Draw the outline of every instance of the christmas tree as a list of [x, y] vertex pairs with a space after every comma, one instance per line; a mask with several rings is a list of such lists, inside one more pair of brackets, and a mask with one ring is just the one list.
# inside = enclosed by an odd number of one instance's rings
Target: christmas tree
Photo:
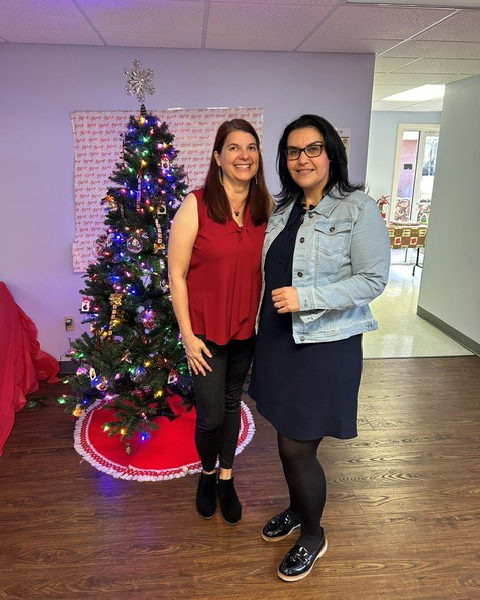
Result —
[[138, 61], [134, 61], [134, 68], [127, 72], [127, 91], [135, 93], [142, 103], [140, 116], [131, 116], [123, 140], [123, 156], [110, 178], [113, 183], [102, 202], [106, 208], [106, 232], [97, 239], [97, 261], [88, 266], [81, 309], [85, 316], [83, 322], [90, 322], [91, 336], [85, 333], [72, 343], [70, 355], [77, 364], [75, 375], [66, 379], [72, 393], [63, 395], [58, 401], [76, 416], [81, 416], [87, 407], [99, 399], [105, 399], [105, 407], [111, 408], [114, 414], [112, 420], [104, 425], [104, 430], [109, 436], [119, 434], [130, 448], [129, 438], [141, 430], [141, 439], [145, 440], [156, 426], [152, 419], [162, 414], [174, 419], [168, 400], [172, 394], [180, 394], [189, 404], [193, 394], [184, 351], [172, 306], [168, 283], [167, 258], [166, 250], [171, 221], [186, 192], [185, 177], [182, 167], [174, 165], [177, 153], [172, 144], [174, 139], [166, 123], [146, 111], [143, 104], [145, 91], [152, 93], [151, 70], [142, 70]]

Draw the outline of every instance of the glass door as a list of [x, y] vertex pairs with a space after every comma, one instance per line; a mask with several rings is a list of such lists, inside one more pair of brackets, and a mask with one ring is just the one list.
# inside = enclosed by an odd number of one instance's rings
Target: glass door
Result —
[[439, 132], [439, 125], [422, 125], [414, 126], [400, 125], [397, 143], [397, 150], [391, 208], [390, 213], [390, 221], [401, 223], [421, 223], [427, 225], [429, 217], [438, 144]]

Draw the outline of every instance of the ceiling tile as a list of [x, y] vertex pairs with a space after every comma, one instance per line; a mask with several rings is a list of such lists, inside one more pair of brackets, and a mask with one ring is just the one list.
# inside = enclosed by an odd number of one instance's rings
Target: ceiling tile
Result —
[[402, 102], [385, 101], [380, 100], [372, 102], [372, 110], [375, 111], [391, 111], [395, 108], [400, 108], [406, 104]]
[[437, 74], [437, 78], [435, 82], [437, 84], [446, 84], [450, 83], [471, 77], [471, 75], [442, 75], [438, 76]]
[[292, 51], [299, 40], [293, 39], [279, 38], [276, 36], [272, 38], [264, 36], [257, 36], [253, 38], [247, 37], [240, 35], [207, 35], [206, 48], [211, 49], [244, 50], [271, 51]]
[[387, 73], [393, 70], [398, 69], [410, 63], [416, 59], [409, 58], [391, 58], [383, 56], [381, 57], [377, 57], [375, 63], [375, 73]]
[[396, 71], [396, 73], [427, 73], [431, 74], [435, 73], [440, 74], [467, 74], [474, 75], [480, 73], [480, 60], [458, 59], [421, 59], [421, 60], [401, 68]]
[[417, 37], [416, 39], [407, 41], [392, 49], [382, 56], [382, 58], [395, 57], [412, 57], [435, 58], [457, 59], [458, 58], [471, 58], [476, 53], [480, 54], [480, 43], [477, 44], [469, 42], [451, 42], [429, 41], [419, 41]]
[[0, 3], [0, 31], [13, 28], [18, 29], [20, 24], [26, 29], [62, 30], [67, 29], [85, 30], [90, 28], [86, 20], [70, 0], [36, 0], [2, 0]]
[[92, 30], [85, 31], [75, 30], [30, 29], [11, 29], [2, 30], [2, 33], [9, 42], [21, 43], [54, 44], [103, 45], [103, 43], [97, 34]]
[[420, 112], [441, 112], [443, 108], [443, 99], [439, 99], [435, 100], [427, 101], [406, 104], [402, 107], [397, 107], [393, 109], [393, 112], [397, 111]]
[[473, 42], [480, 43], [480, 11], [462, 10], [462, 11], [425, 32], [415, 39], [421, 40], [458, 41], [465, 42]]
[[161, 33], [171, 34], [182, 33], [197, 33], [203, 29], [204, 2], [173, 0], [159, 2], [154, 0], [115, 0], [115, 2], [101, 3], [97, 0], [79, 0], [80, 4], [96, 27], [102, 32]]
[[261, 4], [306, 6], [304, 5], [319, 6], [332, 6], [337, 5], [344, 2], [342, 0], [261, 0], [259, 3], [259, 0], [236, 0], [211, 0], [210, 4], [220, 3], [227, 4], [240, 4], [238, 3], [247, 4]]
[[101, 32], [107, 43], [111, 46], [126, 46], [166, 48], [201, 48], [202, 40], [202, 36], [201, 31], [195, 34], [191, 33], [174, 33], [170, 34], [166, 33], [143, 33], [141, 34], [129, 32]]
[[408, 85], [385, 85], [375, 84], [373, 88], [373, 100], [375, 101], [380, 100], [391, 95], [392, 95], [406, 91], [412, 87]]
[[394, 7], [362, 6], [349, 5], [339, 7], [311, 37], [366, 39], [403, 39], [413, 35], [448, 15], [450, 11], [430, 9], [411, 9]]
[[391, 47], [396, 40], [360, 39], [340, 39], [318, 38], [309, 38], [299, 49], [299, 51], [312, 52], [358, 53], [379, 53], [384, 51]]
[[395, 72], [384, 75], [381, 75], [377, 78], [375, 78], [375, 84], [390, 85], [407, 85], [412, 87], [434, 83], [439, 78], [439, 74], [408, 74]]
[[372, 110], [375, 111], [400, 112], [398, 111], [407, 112], [438, 112], [442, 111], [443, 103], [443, 99], [439, 99], [439, 100], [409, 103], [410, 102], [381, 101], [383, 100], [376, 101], [372, 103]]
[[231, 30], [234, 37], [243, 36], [253, 38], [257, 36], [263, 37], [267, 33], [268, 37], [296, 37], [298, 43], [306, 36], [315, 24], [321, 21], [331, 10], [332, 6], [307, 6], [303, 5], [295, 6], [287, 5], [231, 3], [216, 3], [210, 5], [208, 28], [207, 36], [226, 36]]

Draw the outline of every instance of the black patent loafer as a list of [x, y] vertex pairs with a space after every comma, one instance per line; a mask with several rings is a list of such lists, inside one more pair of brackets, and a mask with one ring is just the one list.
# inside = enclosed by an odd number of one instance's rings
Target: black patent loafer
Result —
[[262, 530], [262, 537], [265, 541], [272, 542], [280, 541], [289, 535], [300, 526], [300, 520], [292, 518], [286, 510], [276, 515], [266, 524]]
[[313, 567], [317, 559], [324, 555], [328, 545], [325, 536], [319, 547], [316, 551], [309, 553], [305, 547], [297, 543], [294, 546], [285, 556], [277, 572], [278, 577], [285, 581], [290, 582], [301, 580], [309, 574]]

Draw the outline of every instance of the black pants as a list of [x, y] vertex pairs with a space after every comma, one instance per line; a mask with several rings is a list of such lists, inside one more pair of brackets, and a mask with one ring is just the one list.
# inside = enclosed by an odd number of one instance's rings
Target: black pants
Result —
[[213, 471], [218, 457], [222, 468], [228, 469], [232, 468], [240, 426], [240, 404], [243, 387], [253, 356], [254, 346], [254, 337], [244, 340], [232, 340], [225, 345], [218, 345], [198, 335], [205, 342], [212, 355], [211, 359], [204, 355], [205, 359], [212, 368], [212, 372], [206, 371], [206, 376], [200, 375], [193, 375], [193, 383], [195, 394], [197, 414], [195, 437], [196, 446], [204, 471]]

